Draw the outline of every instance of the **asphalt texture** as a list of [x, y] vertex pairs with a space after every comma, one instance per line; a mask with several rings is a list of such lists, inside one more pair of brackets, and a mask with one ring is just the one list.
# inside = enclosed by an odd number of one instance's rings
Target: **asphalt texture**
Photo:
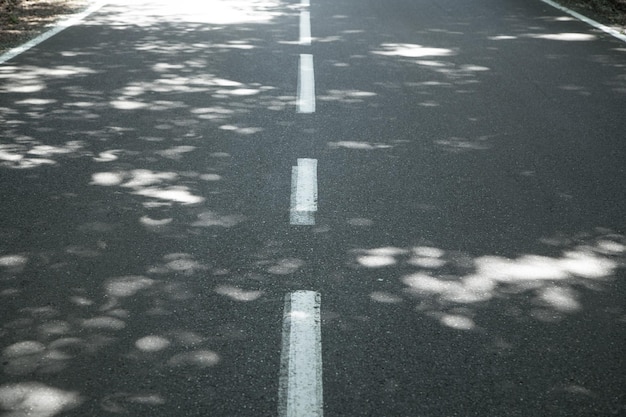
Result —
[[[324, 411], [325, 416], [492, 416], [601, 417], [626, 415], [626, 193], [626, 45], [538, 1], [506, 0], [429, 1], [409, 0], [311, 0], [312, 46], [298, 45], [300, 2], [248, 0], [112, 2], [82, 22], [0, 66], [0, 409], [3, 416], [274, 416], [277, 408], [284, 295], [300, 289], [321, 293]], [[289, 226], [291, 168], [300, 157], [318, 159], [319, 200], [315, 226]], [[295, 109], [299, 55], [314, 56], [316, 113], [299, 115]]]

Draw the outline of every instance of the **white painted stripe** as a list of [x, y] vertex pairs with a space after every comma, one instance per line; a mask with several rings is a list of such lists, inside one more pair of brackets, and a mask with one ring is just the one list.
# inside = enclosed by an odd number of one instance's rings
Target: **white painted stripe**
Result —
[[315, 225], [315, 213], [317, 210], [318, 190], [317, 179], [317, 159], [299, 158], [296, 166], [292, 167], [291, 201], [290, 210], [290, 224], [295, 225]]
[[297, 109], [297, 113], [311, 113], [315, 112], [315, 89], [314, 74], [313, 55], [309, 54], [300, 54], [298, 86]]
[[565, 12], [574, 17], [582, 21], [615, 37], [616, 38], [626, 42], [626, 34], [621, 33], [616, 30], [587, 17], [574, 11], [551, 0], [540, 0], [545, 3], [560, 10]]
[[302, 211], [317, 211], [317, 160], [315, 159], [303, 158], [305, 159], [298, 159], [298, 162], [296, 200], [295, 210]]
[[301, 6], [305, 7], [309, 7], [310, 5], [310, 0], [301, 0]]
[[108, 2], [105, 1], [98, 1], [83, 11], [79, 13], [72, 15], [66, 19], [59, 22], [52, 28], [29, 41], [4, 53], [5, 54], [0, 55], [0, 64], [2, 64], [9, 60], [57, 34], [65, 29], [78, 23], [88, 16], [102, 7]]
[[310, 11], [300, 11], [300, 37], [299, 41], [300, 45], [311, 45], [311, 32]]
[[320, 294], [313, 291], [297, 291], [286, 295], [283, 323], [280, 381], [279, 386], [279, 404], [278, 413], [279, 417], [323, 417], [323, 409], [322, 364], [321, 344], [320, 305]]

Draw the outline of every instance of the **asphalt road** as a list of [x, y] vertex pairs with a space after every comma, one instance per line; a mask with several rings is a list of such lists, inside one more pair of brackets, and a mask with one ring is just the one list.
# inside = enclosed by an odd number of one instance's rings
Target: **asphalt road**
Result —
[[[396, 416], [411, 417], [492, 416], [601, 417], [626, 415], [626, 192], [626, 45], [538, 1], [508, 0], [385, 0], [306, 1], [254, 0], [157, 1], [111, 2], [83, 21], [0, 66], [0, 409], [3, 416], [278, 416], [284, 314], [285, 298], [299, 289], [317, 292], [321, 301], [323, 412], [326, 416]], [[317, 161], [317, 198], [312, 225], [290, 225], [295, 167], [300, 159]], [[312, 57], [314, 72], [314, 110], [298, 111], [303, 88], [301, 54]], [[301, 38], [301, 10], [310, 12], [311, 44]]]

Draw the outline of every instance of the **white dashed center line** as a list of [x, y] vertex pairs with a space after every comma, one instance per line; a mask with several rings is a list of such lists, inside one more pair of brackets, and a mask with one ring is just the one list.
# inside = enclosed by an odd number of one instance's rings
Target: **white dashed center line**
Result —
[[323, 417], [322, 365], [321, 344], [320, 305], [320, 294], [313, 291], [297, 291], [286, 295], [285, 303], [282, 342], [281, 367], [279, 390], [279, 417]]
[[297, 113], [315, 113], [315, 88], [314, 75], [313, 54], [301, 54], [300, 57], [298, 82], [297, 101]]
[[300, 11], [300, 34], [299, 41], [300, 45], [311, 45], [311, 33], [310, 12], [308, 11]]
[[317, 181], [317, 159], [300, 158], [297, 162], [297, 166], [292, 167], [291, 199], [290, 212], [290, 224], [295, 225], [315, 225], [315, 213], [317, 210], [318, 188]]

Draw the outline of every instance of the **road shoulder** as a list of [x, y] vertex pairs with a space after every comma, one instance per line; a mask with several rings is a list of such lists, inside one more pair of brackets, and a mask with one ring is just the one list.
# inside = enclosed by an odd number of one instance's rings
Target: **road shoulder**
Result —
[[56, 0], [34, 1], [29, 2], [10, 0], [0, 0], [0, 53], [5, 52], [26, 42], [36, 37], [47, 30], [61, 20], [71, 15], [83, 10], [91, 4], [93, 0]]

